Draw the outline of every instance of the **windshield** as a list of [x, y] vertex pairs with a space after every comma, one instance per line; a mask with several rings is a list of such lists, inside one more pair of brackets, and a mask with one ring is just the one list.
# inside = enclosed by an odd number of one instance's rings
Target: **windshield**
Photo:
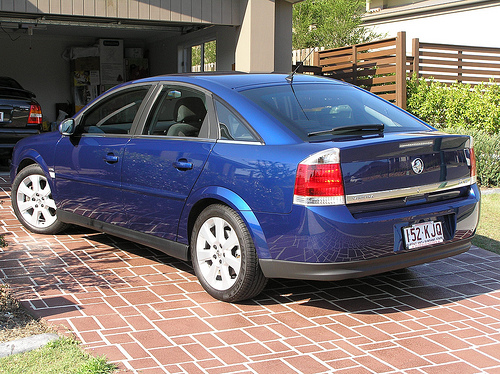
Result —
[[[335, 84], [288, 84], [286, 85], [250, 89], [240, 92], [288, 127], [301, 138], [305, 140], [318, 140], [346, 135], [345, 134], [328, 131], [339, 127], [364, 125], [383, 125], [383, 132], [430, 131], [429, 127], [381, 99], [353, 87]], [[318, 132], [318, 136], [310, 136]]]

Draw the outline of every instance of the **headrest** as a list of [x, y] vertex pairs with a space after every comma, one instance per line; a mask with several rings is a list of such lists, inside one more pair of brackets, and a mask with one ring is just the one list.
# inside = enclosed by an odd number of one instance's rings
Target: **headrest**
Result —
[[202, 122], [207, 112], [204, 103], [202, 99], [198, 97], [186, 97], [178, 100], [175, 105], [176, 121], [179, 122]]

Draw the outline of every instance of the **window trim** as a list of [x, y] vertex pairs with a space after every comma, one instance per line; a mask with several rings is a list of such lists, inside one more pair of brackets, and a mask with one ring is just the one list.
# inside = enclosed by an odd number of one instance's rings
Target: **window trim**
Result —
[[103, 100], [107, 100], [110, 97], [121, 94], [124, 91], [134, 90], [142, 86], [149, 86], [147, 91], [135, 116], [128, 134], [95, 133], [76, 133], [72, 136], [79, 137], [106, 137], [129, 138], [134, 135], [140, 120], [154, 90], [154, 84], [150, 82], [143, 82], [138, 84], [126, 85], [109, 91], [99, 96], [99, 100], [96, 100], [77, 114], [75, 117], [76, 129], [82, 125], [82, 121], [88, 113], [96, 108], [96, 106], [101, 104]]
[[[215, 112], [216, 128], [217, 134], [217, 138], [218, 142], [223, 142], [251, 144], [255, 144], [259, 143], [263, 145], [265, 144], [264, 140], [260, 135], [241, 114], [228, 103], [223, 99], [217, 95], [213, 94], [213, 101], [214, 101], [213, 105]], [[255, 138], [255, 141], [231, 140], [225, 139], [221, 139], [220, 131], [219, 126], [219, 120], [215, 102], [218, 101], [223, 105], [236, 117], [242, 122]]]
[[[201, 141], [214, 140], [218, 139], [217, 134], [216, 124], [218, 124], [213, 99], [213, 94], [209, 91], [197, 85], [178, 81], [158, 81], [148, 100], [147, 106], [145, 106], [139, 119], [138, 124], [133, 133], [133, 138], [164, 139], [177, 139]], [[185, 137], [158, 135], [150, 135], [142, 133], [147, 123], [150, 113], [160, 96], [165, 87], [172, 88], [177, 87], [195, 90], [205, 95], [206, 99], [205, 106], [206, 104], [207, 113], [209, 124], [208, 126], [209, 130], [208, 137]]]

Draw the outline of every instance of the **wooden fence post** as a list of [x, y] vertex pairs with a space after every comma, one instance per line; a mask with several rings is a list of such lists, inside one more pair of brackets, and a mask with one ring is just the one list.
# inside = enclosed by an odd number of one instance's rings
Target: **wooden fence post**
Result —
[[352, 47], [352, 60], [353, 78], [353, 82], [351, 82], [352, 84], [357, 85], [357, 47], [358, 46], [354, 45]]
[[403, 109], [406, 109], [406, 33], [403, 31], [398, 32], [396, 40], [396, 105]]
[[457, 78], [458, 83], [462, 83], [462, 69], [463, 71], [462, 58], [463, 52], [464, 51], [460, 50], [458, 52], [458, 70], [457, 68], [458, 74], [458, 80]]
[[412, 40], [412, 48], [413, 66], [413, 70], [412, 71], [414, 75], [415, 73], [418, 79], [420, 76], [419, 68], [420, 57], [419, 52], [420, 54], [420, 47], [419, 38], [415, 38], [413, 39]]
[[320, 66], [319, 57], [319, 51], [314, 50], [316, 51], [314, 52], [313, 53], [313, 61], [312, 65], [315, 66]]

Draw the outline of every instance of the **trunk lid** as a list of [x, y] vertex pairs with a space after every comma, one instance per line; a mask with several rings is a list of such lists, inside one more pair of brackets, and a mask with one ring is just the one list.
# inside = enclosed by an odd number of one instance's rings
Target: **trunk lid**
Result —
[[410, 134], [390, 134], [366, 144], [366, 141], [356, 141], [341, 148], [340, 155], [342, 173], [347, 204], [379, 202], [384, 200], [401, 199], [405, 206], [414, 201], [431, 201], [434, 194], [459, 188], [471, 184], [470, 137], [462, 135], [450, 135], [437, 132], [418, 134]]

